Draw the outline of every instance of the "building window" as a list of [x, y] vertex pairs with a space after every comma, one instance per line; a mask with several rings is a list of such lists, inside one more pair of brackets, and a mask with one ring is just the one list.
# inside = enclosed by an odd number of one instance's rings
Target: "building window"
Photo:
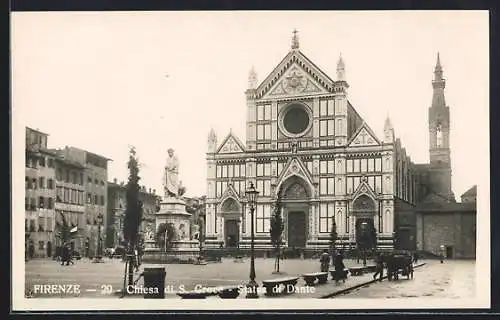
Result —
[[264, 164], [262, 163], [257, 163], [257, 167], [256, 174], [258, 177], [262, 177], [264, 174]]
[[92, 178], [90, 177], [88, 177], [88, 184], [92, 184]]
[[105, 185], [105, 183], [102, 179], [100, 182], [102, 187], [106, 186]]
[[265, 163], [264, 166], [264, 176], [270, 176], [271, 174], [271, 164], [269, 163]]
[[319, 232], [322, 233], [329, 233], [331, 230], [334, 217], [334, 204], [332, 203], [323, 203], [320, 205], [319, 224]]
[[94, 183], [97, 187], [99, 184], [99, 183], [98, 179], [94, 179]]
[[320, 181], [320, 194], [323, 195], [334, 195], [335, 188], [334, 187], [334, 178], [332, 177], [330, 178], [321, 178]]
[[100, 200], [102, 206], [106, 205], [105, 204], [105, 200], [103, 195], [101, 195], [100, 198], [101, 202]]
[[359, 186], [360, 182], [360, 177], [354, 177], [353, 180], [354, 180], [353, 189], [355, 192], [356, 190]]
[[87, 193], [87, 204], [92, 204], [92, 200], [93, 198], [91, 193]]
[[39, 160], [39, 164], [41, 167], [45, 167], [45, 157], [41, 157]]
[[47, 163], [48, 167], [50, 168], [54, 168], [54, 159], [50, 158], [48, 158]]
[[257, 140], [271, 140], [271, 125], [269, 124], [261, 124], [257, 125]]
[[218, 181], [216, 184], [216, 197], [219, 198], [222, 194], [222, 182]]
[[98, 195], [94, 195], [94, 203], [95, 205], [99, 205], [99, 200]]
[[259, 192], [259, 195], [264, 196], [270, 196], [270, 191], [271, 187], [270, 184], [270, 180], [257, 180], [256, 183], [256, 188]]
[[82, 185], [83, 185], [83, 179], [84, 181], [83, 177], [83, 173], [80, 173], [79, 176], [79, 184]]
[[30, 209], [30, 205], [29, 200], [31, 200], [27, 197], [25, 197], [25, 210], [29, 211]]
[[353, 171], [353, 160], [351, 159], [349, 159], [346, 161], [347, 165], [347, 173], [352, 173]]
[[56, 171], [56, 178], [58, 181], [62, 180], [62, 171], [59, 167]]
[[256, 233], [269, 233], [270, 225], [271, 209], [270, 205], [265, 204], [265, 205], [258, 204], [256, 207]]
[[43, 196], [40, 196], [39, 199], [39, 208], [45, 208], [45, 204], [44, 200], [45, 200]]
[[257, 108], [257, 120], [260, 121], [267, 120], [271, 120], [271, 105], [267, 104], [269, 105], [258, 105]]
[[48, 209], [54, 209], [54, 199], [52, 198], [47, 198], [48, 202], [47, 205]]
[[40, 177], [39, 180], [39, 187], [40, 189], [44, 189], [45, 187], [45, 179], [44, 177]]
[[45, 250], [45, 242], [43, 241], [39, 241], [38, 244], [39, 250], [41, 251]]
[[367, 159], [360, 159], [360, 167], [362, 173], [367, 172]]
[[47, 181], [47, 185], [48, 189], [49, 189], [53, 190], [54, 188], [54, 180], [52, 179], [48, 179]]
[[360, 159], [354, 159], [353, 162], [354, 166], [353, 164], [353, 172], [360, 172]]
[[52, 232], [53, 231], [52, 224], [52, 218], [48, 217], [47, 220], [46, 231]]

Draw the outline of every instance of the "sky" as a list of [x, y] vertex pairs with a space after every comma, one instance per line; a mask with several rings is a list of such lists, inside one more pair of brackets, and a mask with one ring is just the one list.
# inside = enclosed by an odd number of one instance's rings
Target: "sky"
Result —
[[488, 12], [471, 11], [285, 12], [49, 12], [12, 14], [12, 99], [13, 125], [22, 131], [25, 125], [49, 133], [48, 147], [74, 146], [111, 158], [108, 180], [126, 181], [129, 146], [135, 146], [141, 163], [141, 183], [160, 192], [168, 148], [174, 148], [180, 162], [180, 178], [187, 189], [186, 196], [199, 196], [206, 193], [206, 166], [207, 136], [211, 128], [215, 129], [220, 143], [231, 130], [245, 142], [246, 101], [244, 93], [248, 85], [248, 74], [253, 65], [261, 82], [289, 52], [293, 28], [298, 30], [300, 50], [334, 80], [337, 61], [341, 53], [346, 66], [346, 77], [350, 86], [348, 96], [352, 104], [378, 136], [382, 140], [384, 120], [389, 115], [398, 137], [415, 163], [428, 163], [428, 108], [431, 104], [433, 71], [439, 51], [446, 81], [445, 97], [451, 113], [452, 188], [457, 198], [471, 186], [480, 182], [477, 171], [489, 162], [489, 100]]

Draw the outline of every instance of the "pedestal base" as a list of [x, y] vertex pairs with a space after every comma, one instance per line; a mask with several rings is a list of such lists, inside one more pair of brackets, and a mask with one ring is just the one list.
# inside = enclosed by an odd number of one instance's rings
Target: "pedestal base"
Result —
[[143, 262], [146, 263], [156, 263], [160, 264], [165, 263], [196, 263], [198, 259], [200, 253], [198, 241], [194, 240], [188, 240], [184, 241], [176, 241], [172, 242], [171, 246], [166, 252], [159, 248], [150, 248], [144, 251]]

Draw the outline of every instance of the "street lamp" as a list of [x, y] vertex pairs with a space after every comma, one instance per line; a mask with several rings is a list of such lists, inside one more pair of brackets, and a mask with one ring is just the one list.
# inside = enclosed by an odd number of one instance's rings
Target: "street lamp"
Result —
[[259, 192], [255, 189], [254, 184], [250, 181], [250, 186], [246, 192], [248, 203], [250, 207], [251, 219], [251, 249], [250, 280], [247, 286], [247, 293], [246, 298], [258, 298], [257, 289], [258, 285], [255, 280], [255, 263], [254, 242], [255, 238], [254, 231], [254, 216], [256, 201], [257, 196]]
[[101, 228], [103, 220], [103, 216], [102, 213], [99, 213], [97, 217], [98, 227], [98, 236], [97, 249], [97, 253], [96, 257], [95, 262], [103, 262], [102, 259], [102, 253], [101, 234]]

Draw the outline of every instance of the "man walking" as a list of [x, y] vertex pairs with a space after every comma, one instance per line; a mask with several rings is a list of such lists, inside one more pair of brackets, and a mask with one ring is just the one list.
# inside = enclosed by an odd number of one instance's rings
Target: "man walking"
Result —
[[324, 250], [320, 257], [320, 268], [321, 272], [328, 272], [329, 267], [330, 263], [330, 256], [327, 249], [324, 249]]
[[379, 281], [382, 281], [383, 277], [384, 262], [383, 261], [383, 254], [381, 253], [376, 253], [375, 257], [376, 267], [376, 271], [373, 276], [374, 281], [377, 277], [378, 274], [379, 276]]

